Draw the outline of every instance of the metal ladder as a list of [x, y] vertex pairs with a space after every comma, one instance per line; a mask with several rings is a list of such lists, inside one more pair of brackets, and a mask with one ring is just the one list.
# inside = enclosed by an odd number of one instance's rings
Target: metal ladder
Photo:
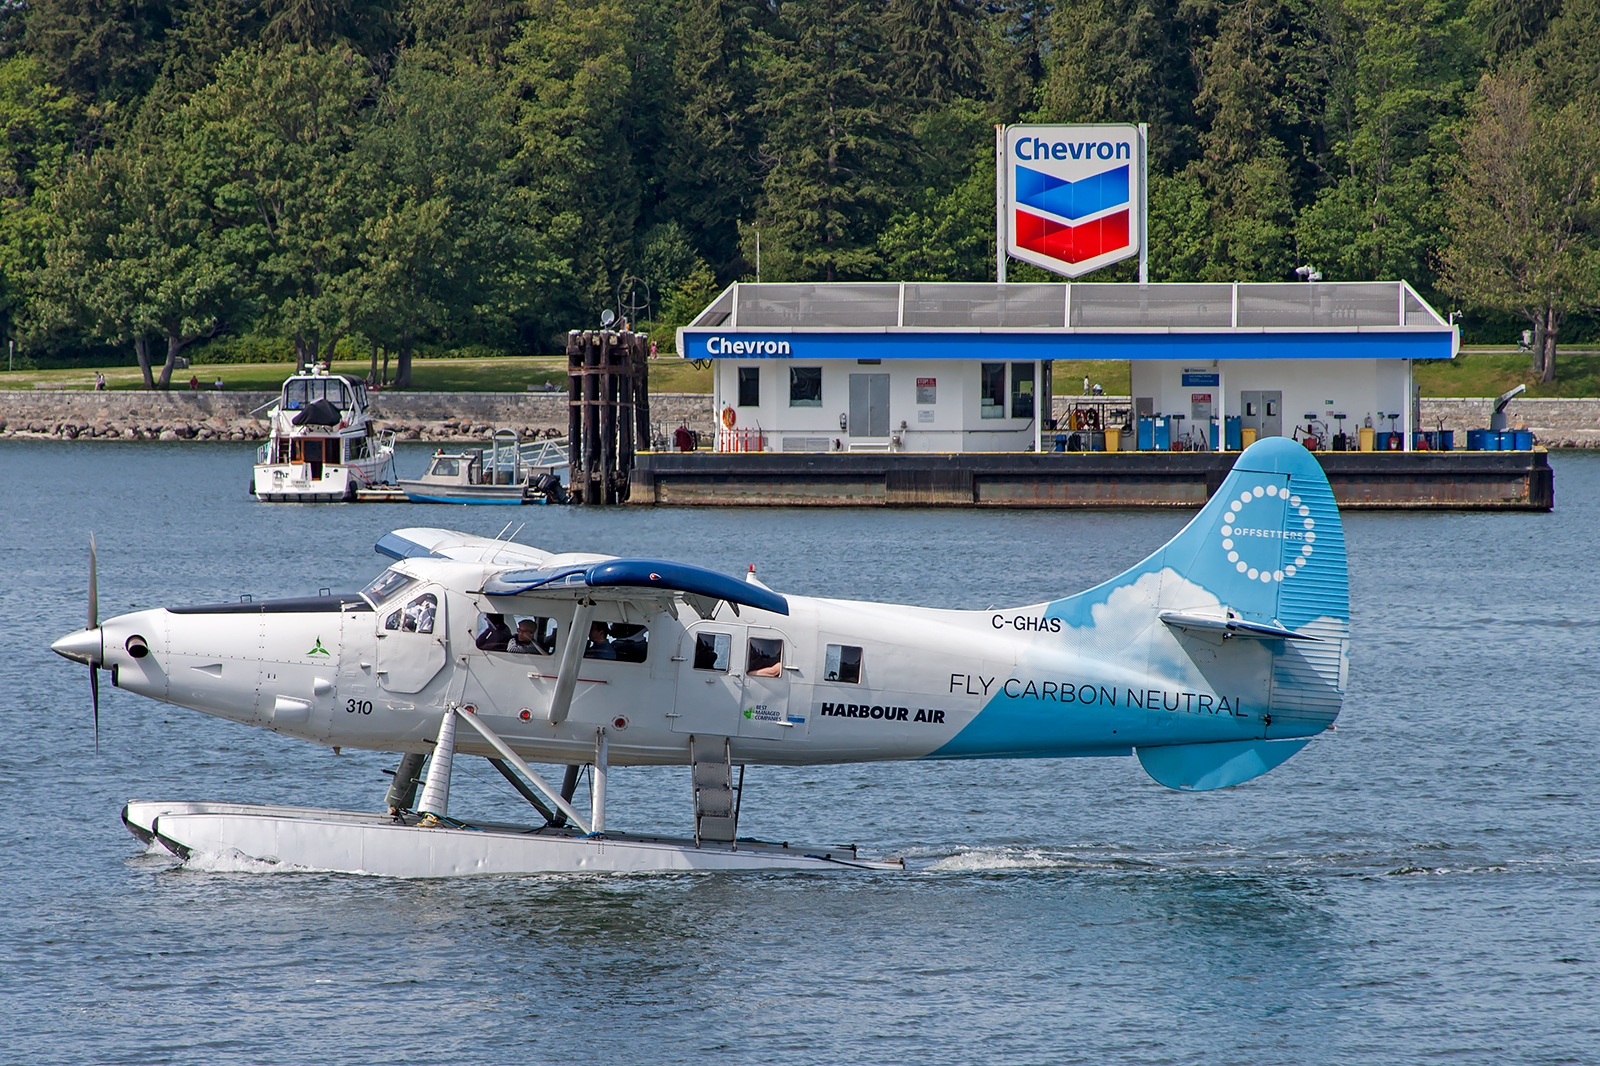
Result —
[[730, 739], [724, 737], [720, 746], [704, 742], [691, 735], [689, 739], [691, 772], [695, 812], [695, 838], [697, 847], [702, 841], [735, 842], [742, 789], [744, 766], [740, 767], [738, 785], [733, 780]]

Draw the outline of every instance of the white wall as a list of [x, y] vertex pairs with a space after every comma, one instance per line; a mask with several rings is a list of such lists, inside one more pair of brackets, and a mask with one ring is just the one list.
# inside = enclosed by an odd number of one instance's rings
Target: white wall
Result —
[[[1330, 414], [1340, 412], [1349, 416], [1343, 427], [1351, 435], [1371, 414], [1375, 428], [1388, 431], [1391, 422], [1379, 419], [1379, 412], [1404, 412], [1406, 404], [1407, 366], [1403, 360], [1307, 360], [1225, 360], [1192, 362], [1132, 361], [1132, 397], [1152, 397], [1156, 413], [1189, 415], [1191, 393], [1212, 392], [1214, 413], [1220, 415], [1218, 392], [1228, 416], [1240, 415], [1242, 390], [1280, 390], [1283, 394], [1283, 434], [1291, 437], [1295, 426], [1305, 424], [1305, 413], [1314, 411], [1334, 432], [1338, 429]], [[1182, 386], [1184, 369], [1221, 373], [1221, 388]]]
[[[768, 451], [783, 451], [785, 437], [827, 438], [831, 451], [836, 440], [840, 449], [884, 446], [889, 438], [854, 439], [840, 425], [840, 418], [849, 414], [849, 375], [859, 373], [886, 373], [890, 375], [889, 417], [891, 436], [900, 436], [899, 450], [923, 452], [996, 451], [1030, 451], [1034, 443], [1033, 419], [981, 418], [980, 362], [960, 360], [886, 360], [879, 364], [862, 364], [855, 360], [722, 359], [714, 362], [720, 407], [734, 406], [737, 428], [759, 428], [766, 432]], [[790, 366], [820, 366], [822, 370], [822, 405], [818, 407], [789, 407]], [[739, 367], [755, 367], [760, 369], [760, 403], [750, 408], [737, 405]], [[918, 378], [935, 379], [936, 403], [917, 403]], [[1040, 384], [1035, 376], [1036, 410]]]

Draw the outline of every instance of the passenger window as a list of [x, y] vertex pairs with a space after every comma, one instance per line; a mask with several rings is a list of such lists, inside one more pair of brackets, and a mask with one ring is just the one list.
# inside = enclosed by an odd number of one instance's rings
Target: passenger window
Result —
[[375, 606], [392, 597], [416, 583], [416, 579], [393, 569], [388, 569], [362, 590], [362, 594]]
[[479, 615], [475, 643], [480, 650], [526, 654], [549, 655], [554, 654], [558, 627], [557, 623], [553, 618], [534, 616], [510, 616], [494, 613]]
[[399, 628], [404, 632], [415, 632], [421, 634], [432, 634], [437, 607], [437, 597], [432, 594], [425, 594], [410, 601], [403, 610]]
[[584, 657], [590, 659], [599, 659], [635, 663], [646, 662], [648, 647], [648, 630], [644, 625], [595, 621], [591, 625]]
[[824, 677], [825, 681], [859, 684], [861, 677], [862, 647], [829, 644], [826, 648], [826, 655]]
[[748, 676], [763, 677], [780, 677], [782, 672], [783, 640], [763, 638], [750, 638], [748, 642], [747, 667], [746, 672]]
[[729, 668], [731, 645], [731, 635], [726, 633], [702, 632], [696, 634], [696, 642], [693, 663], [694, 670], [712, 670], [726, 672]]

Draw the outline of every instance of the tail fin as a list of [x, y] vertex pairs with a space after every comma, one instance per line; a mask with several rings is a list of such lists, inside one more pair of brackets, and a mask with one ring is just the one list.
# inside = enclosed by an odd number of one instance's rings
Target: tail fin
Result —
[[1257, 730], [1244, 753], [1237, 743], [1188, 743], [1175, 736], [1173, 745], [1139, 747], [1140, 761], [1156, 780], [1171, 787], [1210, 788], [1236, 783], [1271, 769], [1311, 737], [1330, 726], [1341, 709], [1348, 662], [1348, 575], [1341, 521], [1329, 483], [1318, 461], [1297, 442], [1274, 436], [1248, 447], [1206, 507], [1170, 542], [1131, 570], [1087, 592], [1051, 604], [1049, 610], [1092, 641], [1096, 629], [1123, 655], [1143, 644], [1151, 672], [1204, 681], [1213, 691], [1239, 693]]

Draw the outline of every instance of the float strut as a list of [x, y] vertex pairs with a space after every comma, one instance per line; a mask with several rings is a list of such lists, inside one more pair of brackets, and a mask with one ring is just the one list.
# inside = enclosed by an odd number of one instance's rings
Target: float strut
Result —
[[569, 803], [575, 794], [581, 771], [581, 765], [575, 764], [569, 764], [566, 768], [560, 792], [561, 797]]
[[413, 809], [426, 757], [423, 753], [408, 753], [403, 755], [398, 767], [394, 772], [393, 779], [386, 796], [386, 804], [392, 816]]
[[596, 751], [591, 792], [591, 834], [600, 834], [604, 832], [605, 824], [605, 807], [608, 761], [608, 743], [606, 731], [602, 726], [596, 733]]
[[476, 714], [457, 708], [454, 713], [460, 715], [494, 747], [504, 761], [514, 768], [584, 833], [590, 831], [584, 820], [566, 800], [560, 798], [559, 793], [547, 783], [491, 729]]
[[435, 749], [429, 764], [422, 795], [418, 808], [423, 817], [419, 824], [426, 827], [438, 826], [447, 815], [450, 781], [454, 748], [456, 710], [452, 707], [445, 711], [438, 735]]
[[490, 758], [489, 762], [521, 795], [545, 817], [547, 826], [559, 827], [565, 824], [565, 816], [547, 806], [536, 791], [525, 783], [502, 759]]

